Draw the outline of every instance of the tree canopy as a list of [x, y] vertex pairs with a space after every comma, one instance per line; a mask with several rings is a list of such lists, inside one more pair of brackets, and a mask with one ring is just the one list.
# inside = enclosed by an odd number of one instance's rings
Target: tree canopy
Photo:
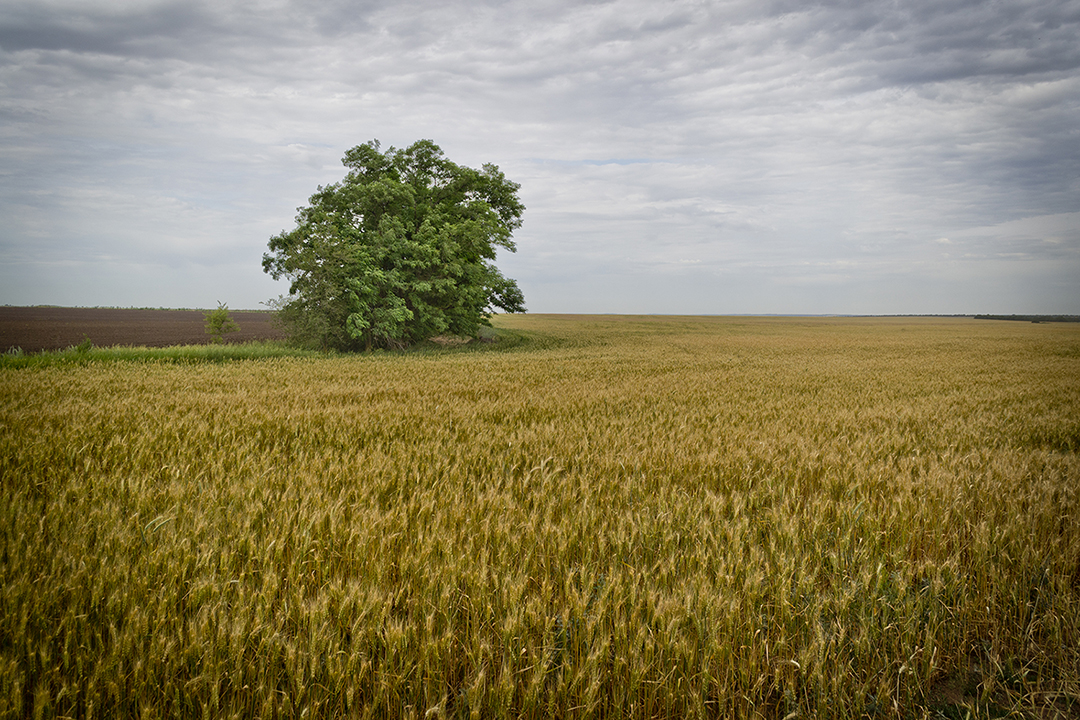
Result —
[[279, 301], [278, 315], [293, 338], [304, 344], [345, 350], [376, 347], [399, 348], [440, 334], [475, 336], [496, 308], [509, 312], [524, 312], [524, 298], [515, 281], [504, 277], [493, 263], [498, 248], [517, 251], [511, 233], [521, 225], [524, 208], [518, 197], [519, 184], [509, 181], [495, 164], [485, 164], [478, 170], [454, 164], [431, 140], [421, 140], [404, 149], [380, 150], [380, 142], [373, 140], [348, 150], [342, 162], [350, 170], [341, 182], [318, 188], [306, 207], [299, 208], [296, 229], [273, 236], [263, 257], [263, 269], [275, 279], [290, 279], [290, 293]]

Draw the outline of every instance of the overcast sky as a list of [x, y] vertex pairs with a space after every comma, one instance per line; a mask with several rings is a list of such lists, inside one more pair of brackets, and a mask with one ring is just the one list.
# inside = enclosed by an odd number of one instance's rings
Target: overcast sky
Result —
[[1080, 0], [788, 0], [556, 2], [404, 2], [0, 0], [0, 304], [28, 304], [253, 308], [288, 289], [261, 272], [268, 237], [294, 226], [295, 211], [321, 185], [342, 179], [344, 151], [371, 138], [399, 148], [428, 137], [459, 165], [497, 164], [520, 188], [526, 211], [516, 254], [501, 254], [498, 265], [522, 287], [530, 311], [644, 313], [1080, 313]]

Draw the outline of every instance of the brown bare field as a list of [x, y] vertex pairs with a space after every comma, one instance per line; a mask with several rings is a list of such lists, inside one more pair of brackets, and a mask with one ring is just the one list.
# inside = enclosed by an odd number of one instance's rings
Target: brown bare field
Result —
[[[159, 347], [210, 343], [211, 337], [205, 331], [205, 310], [33, 307], [0, 307], [0, 352], [16, 347], [26, 352], [61, 349], [81, 343], [88, 336], [95, 346], [136, 346]], [[272, 313], [259, 311], [229, 311], [240, 331], [227, 334], [224, 339], [230, 344], [262, 340], [281, 340], [285, 335], [272, 324]]]

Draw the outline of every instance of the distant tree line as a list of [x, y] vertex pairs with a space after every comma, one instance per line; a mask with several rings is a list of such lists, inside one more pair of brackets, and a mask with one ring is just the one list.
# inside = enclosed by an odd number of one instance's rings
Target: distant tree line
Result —
[[1080, 316], [1076, 315], [1017, 315], [975, 315], [974, 319], [1001, 320], [1009, 320], [1033, 322], [1037, 323], [1044, 322], [1080, 322]]

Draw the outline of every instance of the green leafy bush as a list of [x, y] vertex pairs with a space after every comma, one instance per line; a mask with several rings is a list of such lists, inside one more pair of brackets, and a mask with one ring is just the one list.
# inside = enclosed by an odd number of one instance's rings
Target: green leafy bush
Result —
[[205, 313], [205, 324], [206, 332], [212, 336], [212, 342], [218, 344], [223, 343], [223, 335], [232, 332], [238, 331], [239, 327], [231, 317], [229, 313], [227, 305], [223, 304], [219, 300], [217, 309]]

